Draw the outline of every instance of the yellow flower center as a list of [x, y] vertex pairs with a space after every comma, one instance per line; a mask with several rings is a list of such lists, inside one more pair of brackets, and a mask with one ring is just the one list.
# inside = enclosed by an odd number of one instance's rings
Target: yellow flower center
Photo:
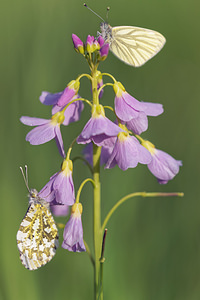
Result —
[[65, 118], [64, 113], [65, 112], [60, 111], [62, 112], [58, 112], [56, 113], [52, 116], [51, 121], [52, 125], [62, 124], [63, 123]]
[[122, 82], [116, 82], [113, 84], [113, 88], [115, 93], [117, 97], [121, 97], [123, 92], [125, 92], [125, 88], [124, 87], [121, 83]]
[[124, 142], [129, 136], [128, 132], [121, 132], [119, 133], [118, 134], [118, 141], [120, 142]]
[[156, 149], [154, 145], [150, 142], [147, 140], [143, 140], [141, 144], [143, 146], [153, 155], [155, 154]]
[[80, 84], [79, 80], [73, 80], [69, 82], [67, 86], [69, 89], [74, 89], [76, 92], [77, 93], [79, 89], [80, 85]]
[[83, 209], [83, 208], [81, 203], [75, 203], [74, 205], [73, 203], [71, 210], [71, 214], [75, 215], [73, 216], [76, 217], [80, 217], [82, 213]]
[[98, 105], [94, 104], [92, 108], [92, 117], [95, 118], [99, 118], [101, 116], [105, 117], [105, 113], [104, 109], [102, 105]]
[[73, 169], [73, 164], [71, 160], [67, 159], [65, 159], [62, 164], [62, 168], [61, 169], [65, 176], [67, 176], [72, 173]]

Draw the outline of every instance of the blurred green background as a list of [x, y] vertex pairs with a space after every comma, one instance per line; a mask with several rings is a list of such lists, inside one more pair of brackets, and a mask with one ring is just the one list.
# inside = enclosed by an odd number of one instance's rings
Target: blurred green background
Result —
[[[199, 14], [200, 4], [195, 0], [173, 0], [166, 1], [150, 0], [96, 1], [88, 0], [88, 5], [105, 18], [107, 5], [111, 7], [109, 21], [112, 26], [133, 25], [156, 30], [162, 33], [168, 40], [163, 50], [143, 67], [135, 69], [124, 64], [110, 53], [108, 59], [100, 65], [100, 70], [112, 74], [125, 85], [126, 89], [139, 100], [163, 103], [166, 113], [156, 118], [149, 118], [149, 130], [142, 136], [150, 139], [156, 146], [183, 161], [183, 166], [176, 178], [165, 186], [160, 186], [144, 165], [124, 172], [117, 167], [111, 170], [102, 170], [102, 216], [104, 217], [115, 202], [132, 191], [185, 192], [184, 198], [131, 199], [121, 206], [109, 221], [105, 255], [106, 259], [104, 270], [104, 287], [105, 299], [125, 300], [200, 300], [200, 227], [199, 176], [200, 170], [198, 141], [200, 128], [199, 108], [200, 63]], [[44, 267], [36, 271], [27, 271], [21, 263], [16, 243], [16, 233], [27, 208], [28, 203], [26, 188], [18, 167], [28, 164], [30, 186], [40, 190], [48, 180], [51, 175], [58, 171], [62, 160], [53, 141], [41, 146], [32, 146], [24, 140], [29, 128], [18, 122], [21, 115], [49, 118], [51, 109], [42, 105], [38, 99], [42, 90], [53, 92], [62, 91], [68, 82], [84, 72], [89, 72], [86, 62], [73, 50], [71, 34], [74, 33], [84, 40], [88, 34], [95, 35], [99, 27], [100, 20], [86, 9], [80, 0], [67, 1], [59, 0], [9, 0], [1, 2], [1, 16], [0, 20], [1, 36], [1, 126], [1, 172], [0, 184], [1, 188], [0, 245], [0, 300], [83, 299], [93, 299], [93, 271], [87, 254], [70, 253], [60, 247], [54, 259]], [[92, 247], [92, 190], [89, 184], [84, 188], [81, 200], [84, 206], [83, 220], [85, 241]], [[62, 130], [66, 149], [75, 136], [79, 134], [89, 115], [89, 110], [86, 106], [81, 121]], [[77, 161], [74, 166], [74, 180], [76, 188], [90, 174], [82, 162]], [[81, 96], [90, 97], [90, 86], [85, 78], [81, 83]], [[107, 88], [104, 94], [103, 103], [113, 104], [114, 95], [111, 88]], [[73, 157], [82, 151], [82, 146], [75, 146], [73, 152]], [[67, 222], [66, 218], [57, 220]]]

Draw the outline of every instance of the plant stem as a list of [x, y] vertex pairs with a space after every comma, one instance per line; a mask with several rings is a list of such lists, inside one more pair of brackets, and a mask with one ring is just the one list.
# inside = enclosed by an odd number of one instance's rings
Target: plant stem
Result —
[[[101, 228], [101, 196], [100, 191], [101, 193], [100, 180], [100, 163], [101, 147], [96, 146], [98, 145], [93, 144], [93, 171], [94, 189], [94, 193], [93, 216], [93, 226], [94, 248], [94, 256], [95, 254], [94, 261], [94, 299], [96, 300], [98, 299], [103, 300], [103, 292], [99, 293], [100, 289], [99, 288], [100, 279], [99, 281], [100, 269], [101, 246], [102, 238], [101, 240], [102, 235]], [[91, 75], [92, 77], [92, 85], [93, 101], [93, 105], [98, 105], [99, 103], [97, 88], [96, 68], [94, 68]]]
[[171, 193], [166, 193], [152, 192], [146, 193], [148, 192], [135, 192], [137, 193], [132, 193], [127, 195], [119, 200], [111, 209], [107, 215], [103, 223], [102, 227], [102, 231], [104, 230], [110, 218], [116, 209], [123, 203], [127, 200], [134, 197], [138, 196], [145, 197], [169, 197], [171, 196], [182, 197], [185, 195], [182, 193], [177, 192]]
[[[101, 205], [100, 184], [100, 158], [101, 148], [97, 146], [94, 143], [93, 148], [93, 162], [94, 168], [93, 179], [95, 183], [94, 192], [94, 213], [93, 218], [94, 218], [93, 222], [94, 230], [94, 243], [95, 261], [94, 280], [95, 300], [100, 299], [98, 298], [99, 292], [99, 278], [100, 266], [101, 246], [101, 238], [102, 234], [101, 229]], [[101, 300], [104, 298], [100, 298]]]

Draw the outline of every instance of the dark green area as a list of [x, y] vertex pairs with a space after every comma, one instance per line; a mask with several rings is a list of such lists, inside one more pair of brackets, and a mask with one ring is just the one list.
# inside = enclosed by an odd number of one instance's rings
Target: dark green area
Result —
[[[111, 74], [121, 81], [128, 91], [139, 100], [162, 103], [166, 113], [156, 118], [149, 118], [149, 130], [142, 135], [151, 140], [156, 146], [183, 161], [183, 166], [177, 177], [165, 186], [160, 186], [144, 165], [123, 173], [118, 167], [111, 170], [102, 170], [102, 213], [104, 217], [115, 202], [128, 193], [136, 191], [173, 192], [182, 190], [185, 194], [185, 198], [132, 199], [125, 203], [115, 214], [109, 223], [105, 252], [104, 281], [105, 299], [125, 300], [200, 300], [200, 223], [199, 178], [200, 170], [198, 141], [200, 128], [199, 117], [200, 48], [199, 29], [199, 4], [196, 0], [186, 1], [130, 0], [118, 1], [91, 1], [87, 4], [104, 17], [107, 5], [111, 7], [109, 18], [111, 25], [133, 25], [157, 30], [166, 37], [167, 43], [158, 55], [141, 68], [135, 69], [124, 64], [110, 53], [107, 60], [101, 64], [100, 70]], [[78, 254], [70, 253], [60, 247], [54, 259], [44, 267], [36, 271], [28, 271], [20, 263], [16, 240], [16, 233], [27, 208], [26, 188], [18, 167], [28, 164], [30, 186], [40, 190], [48, 180], [59, 168], [62, 160], [53, 141], [41, 146], [32, 146], [25, 141], [25, 135], [31, 129], [19, 122], [20, 115], [25, 115], [49, 118], [51, 109], [42, 105], [38, 99], [42, 90], [53, 92], [62, 91], [67, 83], [83, 72], [89, 72], [86, 62], [73, 50], [71, 34], [74, 33], [84, 40], [88, 34], [95, 35], [99, 27], [99, 20], [82, 6], [83, 2], [79, 0], [70, 1], [56, 0], [8, 0], [2, 2], [0, 7], [1, 49], [1, 116], [0, 120], [1, 140], [1, 174], [0, 183], [1, 189], [0, 244], [0, 300], [93, 299], [93, 271], [87, 254]], [[92, 246], [92, 189], [90, 184], [84, 188], [81, 199], [84, 209], [83, 214], [84, 236], [89, 245]], [[86, 105], [81, 121], [62, 130], [66, 149], [74, 137], [79, 134], [89, 116], [90, 110]], [[74, 167], [74, 178], [76, 190], [83, 179], [90, 175], [83, 163], [76, 160]], [[113, 105], [114, 95], [111, 87], [104, 92], [103, 104]], [[81, 83], [81, 96], [90, 97], [90, 86], [85, 78]], [[74, 146], [73, 157], [82, 151], [82, 146]]]

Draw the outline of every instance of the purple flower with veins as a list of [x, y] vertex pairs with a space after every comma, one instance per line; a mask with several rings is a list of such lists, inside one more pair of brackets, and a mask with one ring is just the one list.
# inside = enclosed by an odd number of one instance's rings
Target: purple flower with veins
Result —
[[92, 140], [96, 145], [100, 146], [104, 146], [105, 140], [111, 137], [116, 137], [118, 133], [122, 131], [122, 129], [107, 118], [106, 119], [104, 109], [102, 105], [93, 105], [92, 114], [92, 116], [85, 126], [81, 133], [77, 139], [77, 143], [80, 144], [86, 144], [91, 142]]
[[[139, 142], [134, 136], [130, 136], [127, 131], [126, 132], [124, 131], [119, 133], [112, 152], [106, 164], [105, 168], [113, 168], [116, 164], [124, 171], [128, 169], [128, 168], [132, 168], [136, 167], [139, 163], [144, 164], [148, 164], [150, 163], [152, 159], [150, 154]], [[121, 125], [122, 128], [123, 126], [125, 131], [126, 130], [125, 125]]]
[[50, 205], [50, 208], [52, 212], [55, 216], [67, 216], [69, 212], [69, 205], [65, 205], [57, 204], [58, 203], [54, 204], [54, 201], [52, 201]]
[[65, 227], [63, 235], [63, 239], [62, 248], [75, 252], [81, 252], [86, 251], [86, 250], [83, 239], [83, 232], [81, 216], [82, 214], [82, 204], [80, 203], [75, 203], [72, 207], [71, 211], [71, 215], [70, 218]]
[[147, 116], [157, 116], [163, 113], [163, 106], [160, 104], [144, 102], [141, 102], [137, 100], [125, 91], [125, 89], [121, 83], [119, 82], [115, 82], [113, 86], [114, 91], [116, 95], [115, 98], [115, 112], [118, 118], [124, 122], [128, 122], [127, 124], [128, 129], [133, 131], [134, 133], [139, 134], [144, 131], [148, 128], [148, 123]]
[[179, 171], [179, 167], [182, 166], [182, 162], [180, 160], [176, 160], [171, 156], [165, 152], [157, 149], [155, 147], [152, 143], [146, 140], [142, 142], [142, 145], [148, 149], [148, 150], [151, 154], [152, 158], [151, 162], [148, 164], [148, 168], [150, 171], [157, 179], [160, 184], [165, 184], [170, 180], [174, 178], [178, 173]]
[[73, 168], [72, 161], [68, 159], [67, 159], [63, 161], [62, 167], [60, 172], [58, 172], [51, 177], [50, 180], [42, 189], [38, 194], [41, 198], [45, 199], [47, 202], [51, 202], [53, 205], [58, 204], [62, 204], [67, 205], [69, 206], [74, 204], [75, 200], [74, 186], [72, 176], [72, 172]]
[[[113, 150], [117, 137], [112, 137], [105, 140], [104, 139], [104, 144], [101, 149], [100, 163], [101, 165], [105, 164], [108, 160]], [[85, 159], [89, 162], [92, 167], [93, 163], [93, 144], [92, 142], [88, 144], [87, 144], [84, 149], [83, 152]]]
[[36, 145], [43, 144], [53, 139], [55, 139], [60, 153], [62, 157], [65, 157], [65, 153], [63, 143], [62, 136], [60, 130], [60, 124], [62, 124], [65, 118], [63, 112], [59, 112], [52, 116], [51, 120], [38, 118], [23, 116], [19, 120], [24, 124], [30, 126], [37, 126], [29, 132], [26, 136], [26, 141], [29, 141], [31, 145]]
[[[67, 86], [63, 92], [56, 93], [54, 94], [44, 91], [39, 98], [41, 102], [42, 103], [46, 105], [53, 105], [52, 112], [53, 115], [57, 112], [62, 110], [67, 104], [73, 100], [74, 100], [80, 96], [77, 94], [79, 89], [80, 83], [78, 80], [72, 80]], [[65, 119], [63, 123], [63, 125], [67, 125], [72, 122], [78, 121], [80, 117], [81, 111], [82, 111], [84, 106], [82, 102], [83, 101], [77, 101], [72, 103], [68, 106], [64, 112]]]

